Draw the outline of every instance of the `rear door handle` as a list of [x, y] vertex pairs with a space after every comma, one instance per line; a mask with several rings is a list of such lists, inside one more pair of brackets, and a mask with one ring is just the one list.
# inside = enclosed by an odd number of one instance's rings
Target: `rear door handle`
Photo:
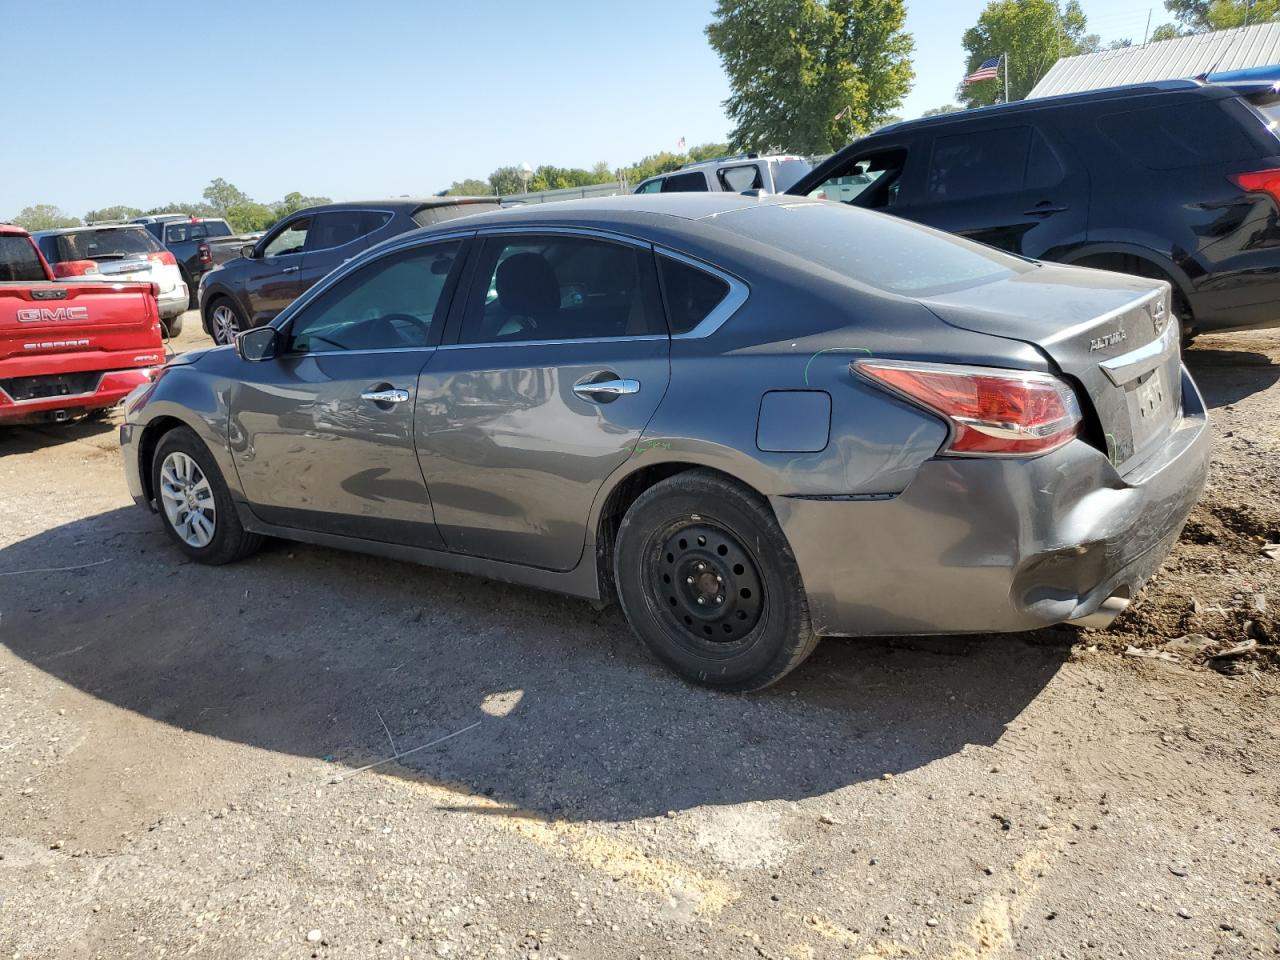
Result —
[[362, 392], [361, 399], [381, 404], [397, 404], [409, 401], [409, 391], [402, 389], [388, 388]]
[[608, 380], [580, 382], [573, 387], [574, 393], [582, 398], [595, 402], [615, 398], [619, 396], [637, 394], [640, 390], [640, 382], [633, 379], [608, 379]]
[[1045, 201], [1027, 210], [1023, 210], [1023, 214], [1029, 216], [1046, 216], [1061, 212], [1064, 212], [1069, 208], [1064, 205], [1056, 205], [1049, 201]]

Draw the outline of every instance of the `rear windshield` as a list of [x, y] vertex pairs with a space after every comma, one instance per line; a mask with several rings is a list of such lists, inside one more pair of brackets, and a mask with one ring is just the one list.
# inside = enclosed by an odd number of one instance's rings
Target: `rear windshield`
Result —
[[48, 259], [54, 262], [77, 260], [117, 260], [146, 255], [155, 252], [162, 252], [163, 248], [151, 234], [140, 226], [132, 229], [89, 229], [46, 237], [42, 247]]
[[1280, 93], [1271, 93], [1250, 97], [1249, 102], [1263, 116], [1268, 130], [1274, 135], [1280, 137]]
[[229, 236], [231, 232], [225, 221], [217, 220], [206, 220], [204, 221], [182, 221], [166, 223], [164, 227], [166, 243], [179, 243], [190, 241]]
[[31, 240], [27, 236], [0, 235], [0, 282], [34, 282], [48, 279]]
[[714, 224], [794, 255], [865, 285], [891, 293], [914, 297], [927, 296], [1007, 278], [1036, 268], [1035, 264], [959, 237], [935, 231], [905, 220], [826, 201], [799, 203], [779, 203], [740, 210], [714, 218]]

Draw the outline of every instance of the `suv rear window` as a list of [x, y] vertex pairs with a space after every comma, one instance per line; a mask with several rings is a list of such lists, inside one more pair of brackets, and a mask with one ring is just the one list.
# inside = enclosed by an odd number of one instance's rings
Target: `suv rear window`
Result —
[[1252, 141], [1240, 123], [1225, 110], [1222, 101], [1200, 99], [1192, 102], [1182, 101], [1176, 104], [1113, 114], [1100, 118], [1097, 123], [1100, 131], [1120, 149], [1142, 165], [1152, 169], [1177, 169], [1196, 165], [1255, 158], [1261, 154], [1260, 148]]
[[0, 282], [36, 282], [48, 279], [31, 240], [27, 236], [0, 235]]
[[163, 247], [144, 227], [126, 229], [88, 229], [65, 234], [57, 234], [45, 238], [41, 248], [52, 263], [74, 260], [116, 260], [145, 256], [150, 253], [163, 252]]

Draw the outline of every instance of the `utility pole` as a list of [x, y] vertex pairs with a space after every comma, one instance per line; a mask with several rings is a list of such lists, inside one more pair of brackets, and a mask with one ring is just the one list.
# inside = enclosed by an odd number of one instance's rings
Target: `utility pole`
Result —
[[1009, 103], [1009, 61], [1007, 52], [1003, 54], [1004, 70], [1004, 102]]

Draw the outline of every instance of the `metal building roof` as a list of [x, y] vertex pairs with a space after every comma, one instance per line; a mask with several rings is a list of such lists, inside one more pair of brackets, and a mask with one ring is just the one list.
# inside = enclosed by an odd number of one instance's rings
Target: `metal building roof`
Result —
[[1280, 21], [1198, 34], [1143, 45], [1063, 58], [1058, 60], [1028, 95], [1028, 99], [1159, 80], [1190, 78], [1211, 71], [1224, 71], [1280, 63]]

